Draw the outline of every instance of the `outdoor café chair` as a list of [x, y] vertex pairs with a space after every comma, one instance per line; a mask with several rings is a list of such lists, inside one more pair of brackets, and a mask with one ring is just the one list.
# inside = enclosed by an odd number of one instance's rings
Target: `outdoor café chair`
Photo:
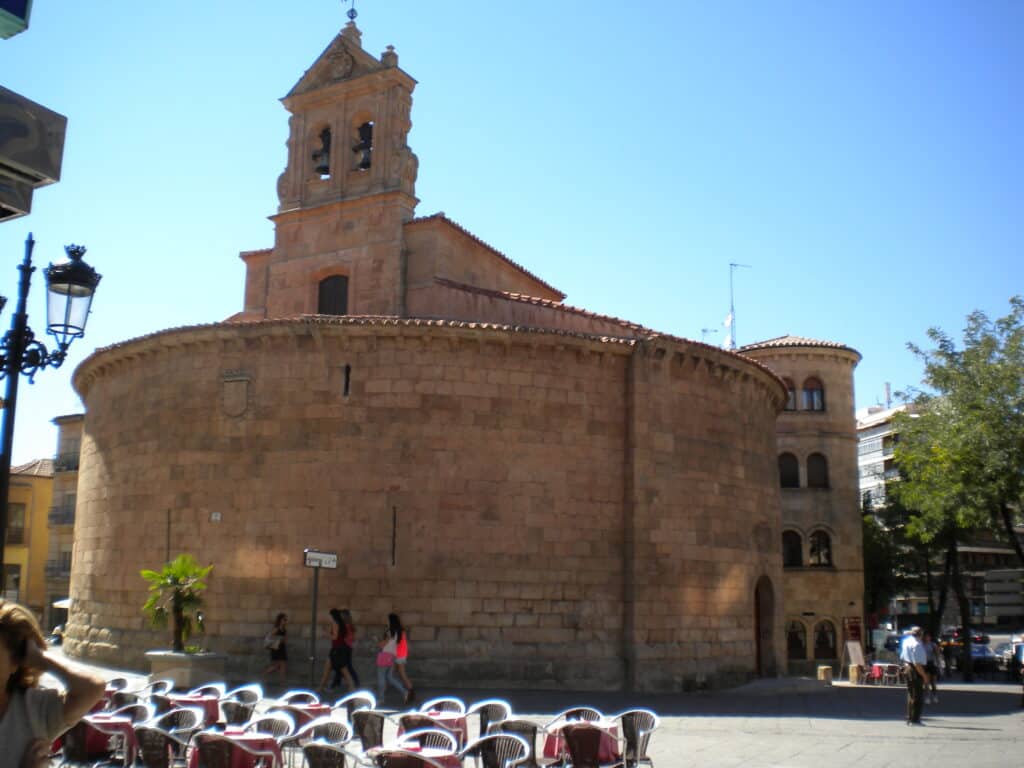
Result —
[[294, 734], [279, 739], [279, 743], [284, 754], [286, 764], [290, 766], [294, 765], [296, 755], [301, 753], [302, 747], [312, 742], [323, 743], [335, 746], [340, 746], [348, 742], [351, 738], [351, 730], [347, 723], [334, 719], [329, 716], [325, 716], [316, 719], [299, 728]]
[[408, 749], [412, 746], [431, 747], [446, 750], [454, 754], [459, 751], [457, 740], [451, 732], [445, 729], [431, 727], [429, 728], [420, 728], [403, 732], [391, 746], [401, 749]]
[[510, 718], [490, 724], [489, 733], [501, 733], [517, 735], [522, 738], [527, 745], [529, 750], [527, 756], [520, 764], [523, 768], [539, 768], [536, 749], [538, 734], [545, 734], [546, 730], [529, 719]]
[[[422, 730], [439, 731], [450, 734], [457, 744], [452, 750], [458, 749], [460, 738], [452, 729], [442, 722], [426, 714], [417, 712], [411, 712], [399, 716], [398, 720], [400, 729], [403, 733], [408, 733]], [[431, 742], [423, 746], [444, 746], [444, 744], [435, 744]]]
[[439, 697], [426, 701], [419, 707], [419, 711], [424, 713], [432, 711], [455, 712], [462, 714], [466, 714], [466, 708], [465, 704], [460, 698], [450, 697]]
[[106, 681], [106, 689], [113, 691], [118, 691], [126, 689], [128, 685], [128, 679], [123, 677], [115, 677]]
[[144, 701], [146, 697], [142, 692], [135, 691], [116, 690], [111, 694], [108, 705], [108, 710], [112, 711]]
[[353, 712], [351, 718], [352, 727], [361, 744], [363, 752], [382, 746], [384, 724], [387, 719], [387, 714], [379, 710], [359, 709]]
[[595, 722], [603, 720], [603, 714], [595, 708], [586, 706], [578, 706], [564, 710], [556, 715], [544, 726], [546, 730], [551, 730], [564, 722], [579, 721]]
[[625, 745], [623, 756], [627, 768], [635, 768], [642, 763], [653, 766], [653, 762], [647, 754], [647, 750], [651, 735], [659, 725], [659, 718], [653, 711], [646, 709], [635, 709], [625, 711], [613, 716], [610, 720], [619, 722]]
[[150, 682], [136, 692], [149, 696], [153, 694], [168, 694], [174, 687], [174, 681], [170, 679], [158, 679]]
[[264, 696], [262, 687], [258, 684], [250, 684], [239, 686], [230, 690], [223, 694], [222, 699], [233, 700], [248, 704], [257, 704]]
[[277, 739], [281, 739], [295, 732], [295, 724], [293, 718], [285, 712], [277, 712], [256, 717], [244, 725], [244, 732], [256, 732], [270, 735]]
[[523, 737], [507, 733], [494, 733], [480, 737], [469, 744], [459, 753], [460, 759], [464, 761], [466, 757], [473, 757], [479, 760], [483, 768], [514, 768], [525, 764], [530, 756], [531, 750], [529, 745]]
[[353, 753], [338, 745], [315, 741], [302, 746], [302, 751], [305, 758], [307, 768], [348, 768], [365, 764], [362, 756]]
[[608, 730], [588, 721], [571, 721], [564, 724], [559, 730], [572, 768], [625, 768], [621, 748], [616, 749], [616, 755], [605, 756], [612, 758], [602, 761], [601, 749], [602, 741], [608, 738], [615, 738]]
[[287, 692], [278, 698], [278, 702], [289, 705], [319, 704], [320, 702], [318, 695], [312, 691], [301, 689], [295, 689]]
[[467, 719], [470, 715], [477, 714], [479, 718], [479, 728], [478, 735], [482, 737], [488, 733], [490, 724], [507, 719], [512, 715], [511, 705], [504, 699], [487, 699], [472, 704], [466, 711]]
[[378, 768], [446, 768], [441, 763], [413, 751], [389, 748], [373, 750], [372, 759], [372, 764]]
[[240, 755], [248, 758], [250, 763], [265, 768], [278, 768], [276, 756], [270, 751], [255, 750], [228, 737], [220, 734], [209, 732], [202, 732], [195, 737], [195, 747], [198, 751], [198, 764], [204, 768], [234, 768], [234, 755]]
[[220, 705], [223, 712], [226, 724], [233, 725], [238, 725], [247, 723], [252, 717], [255, 710], [255, 703], [248, 703], [231, 699], [221, 700]]
[[154, 715], [154, 711], [150, 705], [143, 703], [134, 703], [118, 708], [110, 713], [111, 716], [128, 717], [133, 723], [137, 723], [152, 719]]
[[146, 768], [173, 768], [186, 765], [186, 757], [189, 740], [178, 733], [174, 733], [152, 724], [141, 724], [135, 726], [134, 731], [141, 761]]
[[170, 711], [175, 708], [175, 704], [167, 694], [159, 693], [152, 693], [149, 697], [149, 701], [157, 714], [162, 714]]
[[188, 696], [214, 696], [219, 699], [224, 697], [228, 686], [222, 682], [212, 682], [198, 686], [186, 692]]
[[111, 759], [113, 755], [112, 751], [106, 745], [101, 752], [89, 752], [87, 736], [91, 727], [85, 720], [81, 720], [62, 735], [62, 756], [60, 764], [61, 768], [65, 767], [72, 768], [86, 767], [97, 768], [101, 766], [115, 765]]
[[332, 706], [332, 711], [344, 708], [346, 713], [346, 719], [351, 720], [352, 713], [357, 709], [375, 709], [377, 704], [375, 695], [370, 690], [359, 690], [349, 693], [336, 701]]

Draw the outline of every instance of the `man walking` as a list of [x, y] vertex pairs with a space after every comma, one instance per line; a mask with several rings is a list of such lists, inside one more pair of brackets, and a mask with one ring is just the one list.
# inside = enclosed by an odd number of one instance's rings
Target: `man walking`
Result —
[[907, 718], [907, 725], [922, 725], [921, 718], [923, 703], [923, 690], [927, 675], [925, 667], [926, 663], [926, 651], [921, 641], [922, 631], [919, 626], [913, 626], [911, 630], [911, 634], [903, 640], [900, 655], [900, 659], [907, 682], [908, 693], [906, 714]]

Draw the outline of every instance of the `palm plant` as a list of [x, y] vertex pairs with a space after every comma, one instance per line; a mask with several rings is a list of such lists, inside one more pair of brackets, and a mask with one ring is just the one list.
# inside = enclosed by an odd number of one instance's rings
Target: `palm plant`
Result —
[[169, 615], [171, 623], [173, 651], [184, 652], [185, 642], [192, 632], [193, 618], [201, 625], [202, 592], [207, 586], [204, 580], [214, 565], [203, 567], [189, 554], [181, 554], [159, 571], [144, 569], [139, 573], [149, 584], [149, 597], [142, 609], [154, 627], [166, 627]]

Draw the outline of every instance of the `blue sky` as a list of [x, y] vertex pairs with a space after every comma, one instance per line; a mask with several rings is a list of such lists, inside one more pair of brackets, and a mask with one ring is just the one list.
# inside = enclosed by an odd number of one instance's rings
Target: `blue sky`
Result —
[[[847, 343], [865, 357], [855, 373], [858, 407], [881, 400], [886, 381], [896, 390], [918, 383], [922, 371], [905, 342], [924, 343], [929, 325], [957, 333], [972, 309], [1005, 315], [1010, 295], [1024, 291], [1024, 2], [948, 2], [557, 2], [532, 4], [357, 1], [364, 47], [376, 56], [393, 43], [403, 68], [416, 78], [410, 144], [419, 156], [419, 216], [441, 211], [569, 295], [566, 302], [680, 335], [720, 343], [729, 302], [729, 262], [753, 265], [736, 273], [737, 332], [741, 344], [789, 333]], [[35, 0], [30, 30], [0, 44], [0, 83], [69, 117], [61, 183], [36, 191], [32, 216], [0, 224], [0, 293], [13, 298], [26, 233], [35, 232], [37, 266], [60, 257], [69, 241], [88, 245], [87, 259], [103, 274], [86, 337], [75, 343], [63, 368], [41, 372], [33, 386], [22, 380], [13, 458], [18, 462], [55, 453], [53, 416], [82, 409], [69, 384], [73, 369], [92, 349], [163, 328], [222, 320], [242, 307], [243, 271], [238, 251], [272, 246], [276, 180], [284, 165], [287, 115], [279, 101], [344, 25], [346, 6], [337, 0], [147, 3], [110, 0], [101, 4]], [[41, 332], [46, 309], [40, 269], [33, 288], [30, 323]]]

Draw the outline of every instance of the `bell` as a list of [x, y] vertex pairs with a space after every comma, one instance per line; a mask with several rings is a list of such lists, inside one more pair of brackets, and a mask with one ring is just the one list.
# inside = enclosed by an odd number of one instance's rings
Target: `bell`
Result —
[[317, 150], [312, 153], [312, 157], [314, 165], [314, 169], [316, 173], [322, 176], [329, 175], [330, 171], [329, 162], [329, 152], [322, 150]]

